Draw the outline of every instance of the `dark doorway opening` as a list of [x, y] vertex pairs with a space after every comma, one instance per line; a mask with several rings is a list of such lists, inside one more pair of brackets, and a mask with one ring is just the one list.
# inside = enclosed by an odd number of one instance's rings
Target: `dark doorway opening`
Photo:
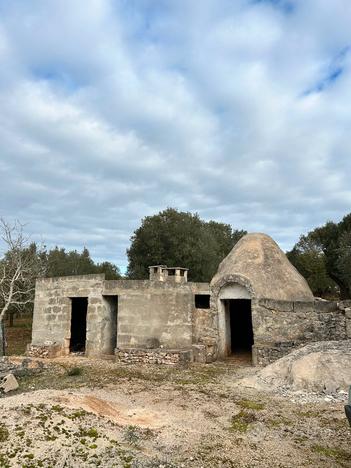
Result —
[[71, 331], [70, 348], [70, 352], [85, 352], [86, 342], [87, 315], [88, 298], [71, 298]]
[[254, 342], [253, 335], [251, 305], [251, 300], [247, 299], [230, 299], [228, 302], [228, 310], [230, 326], [230, 339], [231, 343], [230, 350], [232, 354], [243, 352], [251, 352], [252, 346]]

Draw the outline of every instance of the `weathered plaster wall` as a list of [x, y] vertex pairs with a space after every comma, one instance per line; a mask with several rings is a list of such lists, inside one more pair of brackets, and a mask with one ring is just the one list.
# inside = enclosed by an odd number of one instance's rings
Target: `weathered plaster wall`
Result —
[[[131, 348], [156, 348], [177, 349], [192, 348], [192, 317], [194, 306], [194, 291], [202, 287], [192, 283], [179, 284], [155, 281], [148, 281], [121, 280], [117, 281], [105, 281], [103, 295], [118, 295], [118, 332], [117, 345], [118, 349]], [[201, 288], [206, 290], [206, 286]]]

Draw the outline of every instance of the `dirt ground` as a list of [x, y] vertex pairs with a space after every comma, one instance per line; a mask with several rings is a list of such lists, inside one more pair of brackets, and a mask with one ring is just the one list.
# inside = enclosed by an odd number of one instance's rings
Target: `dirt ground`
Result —
[[297, 396], [292, 398], [249, 390], [236, 385], [239, 379], [256, 371], [244, 362], [231, 362], [192, 366], [182, 368], [162, 366], [128, 366], [106, 361], [74, 357], [45, 361], [47, 368], [39, 374], [19, 378], [20, 389], [0, 399], [0, 467], [89, 467], [93, 466], [133, 468], [212, 467], [292, 467], [351, 467], [351, 432], [344, 414], [343, 402], [327, 401], [321, 396], [312, 403], [302, 403]]

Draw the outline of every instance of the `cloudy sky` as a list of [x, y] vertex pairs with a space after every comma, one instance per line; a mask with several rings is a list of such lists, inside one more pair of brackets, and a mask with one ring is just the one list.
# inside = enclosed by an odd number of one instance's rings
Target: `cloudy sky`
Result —
[[199, 213], [201, 217], [229, 223], [235, 228], [265, 232], [273, 236], [284, 250], [290, 248], [302, 233], [330, 219], [338, 220], [351, 210], [351, 0], [0, 0], [0, 215], [8, 219], [17, 218], [26, 223], [34, 239], [69, 248], [88, 247], [94, 258], [113, 261], [123, 268], [126, 264], [125, 251], [132, 233], [142, 218], [170, 206]]

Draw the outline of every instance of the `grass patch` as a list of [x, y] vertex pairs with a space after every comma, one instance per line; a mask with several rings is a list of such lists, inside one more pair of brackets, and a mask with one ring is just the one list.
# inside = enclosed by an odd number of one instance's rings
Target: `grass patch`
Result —
[[316, 414], [316, 411], [308, 410], [309, 411], [297, 410], [296, 409], [295, 413], [298, 417], [305, 418], [311, 418], [318, 417], [318, 414]]
[[311, 447], [313, 451], [321, 455], [341, 461], [351, 461], [351, 452], [346, 451], [342, 449], [326, 447], [321, 445], [315, 445]]
[[85, 417], [87, 414], [88, 416], [88, 412], [82, 409], [78, 410], [75, 410], [71, 415], [67, 416], [68, 418], [73, 420]]
[[67, 370], [67, 375], [71, 377], [72, 376], [79, 376], [83, 374], [83, 369], [80, 367], [74, 367]]
[[94, 428], [84, 429], [85, 428], [80, 428], [79, 436], [82, 437], [88, 437], [96, 439], [99, 437], [98, 431]]
[[155, 437], [155, 433], [151, 429], [147, 428], [144, 429], [134, 425], [129, 425], [124, 429], [123, 436], [123, 440], [130, 445], [136, 448], [138, 448], [141, 441]]
[[231, 424], [229, 428], [230, 433], [231, 432], [238, 432], [245, 433], [249, 428], [251, 424], [257, 420], [257, 418], [254, 413], [246, 411], [247, 410], [242, 409], [238, 414], [233, 416], [231, 420]]
[[7, 428], [4, 424], [0, 424], [0, 443], [3, 442], [5, 442], [9, 437], [9, 432]]
[[[187, 368], [153, 365], [137, 366], [120, 364], [116, 363], [112, 369], [109, 365], [107, 373], [104, 365], [96, 366], [88, 362], [79, 362], [78, 372], [75, 367], [68, 367], [62, 359], [62, 363], [53, 363], [38, 374], [32, 375], [28, 375], [21, 377], [21, 388], [19, 393], [46, 388], [57, 389], [79, 388], [86, 386], [93, 388], [102, 388], [106, 385], [111, 384], [118, 384], [122, 378], [129, 381], [135, 380], [149, 382], [158, 384], [167, 383], [177, 384], [183, 388], [189, 385], [196, 386], [198, 390], [204, 393], [206, 392], [205, 385], [218, 382], [218, 378], [227, 370], [222, 366], [208, 365], [194, 365]], [[209, 396], [214, 395], [210, 391]], [[56, 378], [59, 374], [60, 378]]]
[[258, 411], [262, 410], [265, 408], [265, 404], [263, 403], [245, 399], [246, 400], [241, 400], [235, 403], [239, 406], [244, 409], [248, 409]]
[[138, 432], [138, 428], [134, 425], [130, 425], [126, 427], [124, 431], [123, 438], [127, 443], [133, 446], [137, 447], [139, 442], [140, 436]]
[[281, 416], [282, 417], [278, 417], [275, 419], [271, 419], [271, 418], [264, 421], [267, 427], [268, 426], [270, 428], [274, 428], [272, 429], [282, 426], [292, 426], [293, 424], [293, 422], [285, 417]]

